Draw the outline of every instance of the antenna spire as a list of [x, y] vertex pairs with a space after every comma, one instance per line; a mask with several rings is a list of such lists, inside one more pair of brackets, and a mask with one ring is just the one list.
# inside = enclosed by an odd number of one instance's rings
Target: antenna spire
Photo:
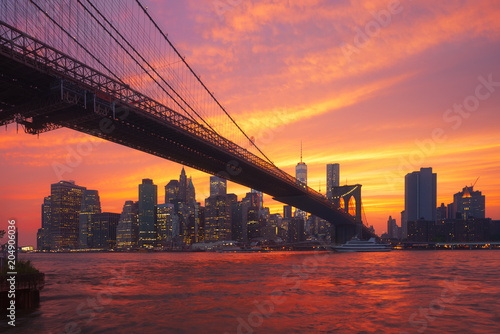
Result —
[[302, 164], [302, 141], [301, 139], [300, 153], [300, 161]]

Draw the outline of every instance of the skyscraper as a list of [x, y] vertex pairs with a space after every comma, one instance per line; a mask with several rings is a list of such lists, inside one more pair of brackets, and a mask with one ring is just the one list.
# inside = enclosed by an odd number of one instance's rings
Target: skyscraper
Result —
[[37, 250], [44, 250], [49, 249], [50, 245], [48, 235], [51, 217], [51, 196], [44, 197], [44, 202], [41, 207], [41, 229], [38, 230], [37, 237]]
[[[302, 142], [301, 145], [300, 161], [296, 166], [296, 180], [301, 182], [301, 186], [306, 187], [307, 187], [307, 166], [302, 160]], [[305, 220], [307, 217], [307, 213], [299, 209], [296, 209], [295, 213], [295, 217], [298, 217], [303, 219], [305, 224]]]
[[156, 228], [155, 224], [156, 220], [157, 191], [157, 187], [151, 179], [143, 179], [142, 182], [139, 186], [139, 247], [153, 248], [156, 243]]
[[116, 247], [117, 241], [117, 226], [119, 222], [120, 218], [120, 214], [116, 213], [104, 212], [96, 214], [92, 217], [92, 242], [89, 248], [100, 249], [112, 249]]
[[210, 179], [210, 196], [225, 196], [227, 192], [227, 182], [225, 179], [215, 176], [211, 176]]
[[190, 177], [188, 182], [187, 191], [187, 202], [189, 206], [193, 206], [194, 208], [196, 201], [195, 188], [193, 184], [192, 177]]
[[86, 187], [77, 186], [74, 181], [61, 181], [51, 185], [51, 212], [48, 235], [50, 249], [74, 249], [78, 248], [79, 244], [78, 240], [79, 236], [79, 215], [83, 197]]
[[93, 220], [94, 216], [101, 213], [101, 208], [99, 195], [97, 190], [85, 190], [84, 192], [79, 218], [79, 247], [83, 249], [92, 247], [93, 241], [93, 235], [92, 228]]
[[231, 209], [227, 204], [227, 196], [217, 195], [206, 198], [205, 203], [205, 242], [213, 242], [221, 240], [231, 240], [232, 235], [231, 222], [228, 218], [228, 213]]
[[292, 218], [289, 223], [288, 230], [288, 242], [292, 243], [304, 241], [305, 240], [304, 223], [302, 219], [298, 218]]
[[[232, 235], [231, 240], [241, 241], [245, 241], [244, 238], [243, 231], [247, 229], [243, 229], [243, 211], [244, 207], [243, 205], [243, 201], [239, 201], [241, 202], [235, 202], [232, 204], [231, 213], [231, 225]], [[246, 223], [246, 218], [245, 220], [245, 225]]]
[[[432, 221], [436, 221], [437, 195], [437, 174], [432, 172], [432, 168], [421, 168], [420, 171], [416, 171], [408, 174], [405, 177], [405, 212], [407, 221], [415, 221], [421, 219]], [[407, 236], [403, 236], [404, 239]]]
[[453, 218], [455, 218], [458, 213], [461, 218], [465, 220], [472, 217], [477, 218], [485, 218], [485, 196], [479, 191], [474, 191], [473, 186], [469, 187], [467, 186], [460, 192], [454, 194], [454, 206], [456, 213]]
[[389, 216], [389, 218], [387, 222], [387, 233], [390, 239], [391, 238], [399, 239], [400, 237], [400, 229], [397, 224], [396, 221], [396, 219], [393, 219], [392, 216]]
[[185, 203], [187, 202], [187, 195], [188, 185], [187, 178], [184, 167], [183, 166], [179, 179], [179, 196], [178, 196], [180, 200], [181, 201]]
[[292, 207], [289, 205], [284, 205], [283, 208], [283, 218], [292, 218]]
[[251, 189], [251, 193], [255, 193], [259, 195], [259, 210], [262, 210], [263, 208], [263, 192], [253, 189]]
[[300, 161], [296, 166], [296, 180], [297, 180], [307, 185], [307, 166], [304, 162]]
[[117, 247], [126, 249], [138, 246], [138, 237], [139, 233], [138, 222], [138, 202], [126, 201], [123, 208], [116, 230]]
[[178, 200], [179, 196], [179, 181], [177, 180], [171, 180], [165, 187], [165, 203], [173, 203]]
[[340, 170], [340, 166], [337, 162], [333, 164], [327, 164], [327, 175], [326, 188], [327, 186], [326, 194], [327, 198], [331, 200], [332, 198], [332, 187], [338, 187], [339, 185]]
[[158, 242], [159, 246], [166, 246], [172, 239], [172, 231], [175, 212], [175, 205], [171, 203], [167, 203], [163, 204], [158, 204], [157, 209], [157, 220]]

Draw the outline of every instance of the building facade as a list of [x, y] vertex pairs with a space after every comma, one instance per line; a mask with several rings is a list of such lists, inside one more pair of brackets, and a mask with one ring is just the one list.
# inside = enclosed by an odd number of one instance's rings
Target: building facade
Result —
[[408, 236], [404, 233], [409, 233], [407, 227], [407, 222], [419, 220], [436, 221], [437, 197], [437, 174], [432, 172], [432, 168], [422, 168], [418, 171], [410, 173], [405, 176], [405, 216], [402, 222], [403, 240]]
[[79, 217], [79, 248], [84, 249], [88, 248], [92, 248], [93, 240], [93, 235], [92, 224], [94, 220], [94, 216], [101, 213], [101, 208], [99, 195], [97, 190], [85, 190], [84, 193], [80, 212]]
[[339, 187], [340, 170], [340, 166], [337, 162], [333, 164], [327, 164], [326, 176], [326, 186], [327, 186], [326, 190], [326, 194], [327, 198], [331, 200], [332, 198], [332, 193], [331, 189], [334, 187]]
[[139, 225], [139, 247], [150, 248], [155, 246], [157, 237], [156, 234], [156, 216], [157, 194], [157, 187], [151, 179], [143, 179], [141, 184], [139, 186], [139, 213], [138, 217]]
[[456, 211], [455, 212], [455, 218], [467, 219], [472, 218], [485, 218], [485, 196], [479, 191], [474, 191], [472, 186], [467, 188], [467, 186], [460, 192], [454, 194], [454, 200], [453, 207]]
[[79, 216], [83, 198], [86, 188], [76, 185], [74, 181], [61, 181], [51, 185], [50, 218], [48, 232], [48, 242], [50, 250], [63, 249], [75, 249], [79, 247]]
[[117, 248], [126, 249], [130, 249], [138, 246], [139, 229], [138, 222], [138, 218], [139, 206], [138, 202], [126, 201], [123, 208], [116, 230]]

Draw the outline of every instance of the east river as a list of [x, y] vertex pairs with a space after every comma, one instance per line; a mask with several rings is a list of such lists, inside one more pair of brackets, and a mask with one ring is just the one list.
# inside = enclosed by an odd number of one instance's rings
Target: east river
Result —
[[500, 326], [500, 250], [444, 250], [440, 251], [395, 251], [387, 253], [272, 252], [266, 253], [92, 253], [22, 254], [22, 258], [31, 260], [39, 270], [46, 273], [46, 286], [41, 292], [40, 308], [30, 313], [18, 312], [15, 329], [7, 326], [5, 318], [1, 324], [0, 331], [10, 333], [280, 333], [498, 333]]

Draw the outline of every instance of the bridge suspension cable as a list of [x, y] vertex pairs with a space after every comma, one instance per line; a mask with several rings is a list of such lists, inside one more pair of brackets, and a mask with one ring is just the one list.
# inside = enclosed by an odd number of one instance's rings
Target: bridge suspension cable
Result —
[[[83, 45], [78, 41], [75, 38], [75, 43], [77, 43], [79, 47], [80, 47], [102, 66], [110, 73], [120, 82], [124, 84], [125, 84], [119, 76], [117, 75], [112, 71], [99, 59], [92, 53]], [[71, 34], [63, 27], [53, 18], [49, 15], [47, 11], [45, 11], [36, 3], [32, 0], [29, 1], [42, 13], [53, 23], [67, 35], [71, 38], [72, 38]]]
[[262, 151], [255, 143], [242, 129], [226, 110], [213, 94], [206, 86], [200, 78], [194, 71], [180, 54], [175, 47], [170, 41], [154, 20], [149, 14], [142, 4], [141, 4], [139, 0], [136, 0], [137, 3], [158, 31], [168, 43], [179, 57], [192, 74], [202, 86], [205, 90], [216, 103], [225, 114], [237, 128], [246, 138], [251, 145], [252, 145], [261, 153], [264, 158], [274, 166], [274, 164]]
[[[182, 98], [177, 91], [170, 86], [170, 85], [156, 70], [136, 49], [116, 28], [94, 5], [90, 0], [86, 0], [91, 6], [100, 16], [115, 32], [135, 53], [161, 80], [169, 89], [173, 91], [178, 98], [185, 104], [189, 107], [189, 109], [213, 131], [216, 132], [209, 123], [205, 120]], [[190, 117], [195, 121], [196, 121], [194, 117], [156, 80], [144, 67], [113, 35], [95, 16], [80, 0], [76, 0], [84, 9], [112, 38], [149, 77]]]

